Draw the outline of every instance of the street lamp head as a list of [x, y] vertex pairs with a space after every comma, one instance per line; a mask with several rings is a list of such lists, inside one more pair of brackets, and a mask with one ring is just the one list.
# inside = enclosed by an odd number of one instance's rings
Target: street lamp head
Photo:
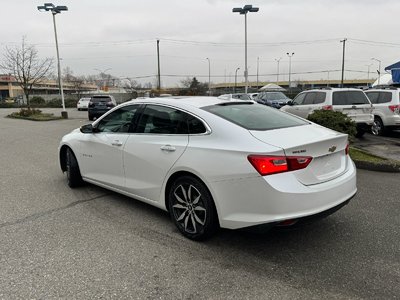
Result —
[[40, 11], [50, 11], [54, 14], [62, 13], [60, 12], [62, 11], [66, 11], [68, 10], [67, 6], [55, 6], [54, 4], [50, 3], [44, 3], [44, 5], [42, 6], [37, 6], [37, 9]]
[[233, 8], [232, 11], [233, 12], [235, 13], [246, 14], [249, 12], [258, 12], [259, 10], [259, 8], [258, 7], [254, 7], [251, 5], [246, 5], [242, 8]]

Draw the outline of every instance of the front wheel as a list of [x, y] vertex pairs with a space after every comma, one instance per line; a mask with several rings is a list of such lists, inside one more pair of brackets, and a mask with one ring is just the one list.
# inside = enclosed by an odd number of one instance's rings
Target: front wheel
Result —
[[181, 233], [186, 237], [193, 240], [203, 240], [211, 236], [218, 229], [218, 219], [217, 214], [212, 197], [206, 186], [197, 178], [190, 176], [184, 176], [176, 179], [169, 191], [168, 198], [168, 203], [170, 216]]
[[68, 183], [69, 187], [74, 188], [82, 185], [83, 183], [83, 179], [82, 179], [78, 163], [74, 154], [71, 149], [68, 148], [66, 152], [66, 170]]

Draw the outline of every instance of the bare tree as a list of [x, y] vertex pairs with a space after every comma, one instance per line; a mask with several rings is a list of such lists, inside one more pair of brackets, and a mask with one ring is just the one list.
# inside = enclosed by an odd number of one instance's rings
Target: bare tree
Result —
[[126, 78], [124, 81], [123, 87], [127, 93], [131, 94], [132, 98], [137, 98], [138, 94], [137, 90], [140, 89], [141, 89], [141, 84], [134, 80], [130, 78]]
[[51, 58], [39, 59], [38, 52], [34, 46], [26, 43], [25, 38], [23, 38], [21, 47], [11, 47], [13, 48], [6, 47], [3, 59], [0, 63], [0, 68], [13, 75], [23, 90], [27, 101], [28, 108], [30, 109], [30, 101], [29, 97], [35, 84], [39, 83], [51, 73], [53, 66], [53, 61]]

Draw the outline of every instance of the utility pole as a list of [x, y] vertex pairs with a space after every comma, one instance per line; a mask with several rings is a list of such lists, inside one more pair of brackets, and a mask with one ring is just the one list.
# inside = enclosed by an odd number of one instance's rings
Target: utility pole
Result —
[[161, 83], [160, 68], [160, 61], [159, 46], [159, 42], [160, 42], [157, 38], [157, 51], [158, 67], [158, 87], [157, 87], [160, 92], [161, 87]]
[[347, 38], [345, 38], [339, 42], [342, 42], [343, 44], [343, 48], [342, 63], [342, 67], [341, 82], [341, 86], [343, 89], [344, 85], [344, 71], [345, 55], [345, 44], [347, 40]]
[[279, 59], [275, 59], [275, 60], [277, 63], [277, 85], [279, 85], [279, 65], [280, 61], [282, 58], [281, 56]]

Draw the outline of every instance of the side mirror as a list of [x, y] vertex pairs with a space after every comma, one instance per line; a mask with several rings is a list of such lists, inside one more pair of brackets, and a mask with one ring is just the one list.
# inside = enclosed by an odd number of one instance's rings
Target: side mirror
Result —
[[94, 132], [94, 128], [93, 128], [92, 124], [88, 124], [84, 125], [80, 127], [80, 131], [83, 133], [92, 133]]
[[294, 104], [293, 100], [291, 100], [287, 102], [287, 105], [291, 106], [295, 105]]

